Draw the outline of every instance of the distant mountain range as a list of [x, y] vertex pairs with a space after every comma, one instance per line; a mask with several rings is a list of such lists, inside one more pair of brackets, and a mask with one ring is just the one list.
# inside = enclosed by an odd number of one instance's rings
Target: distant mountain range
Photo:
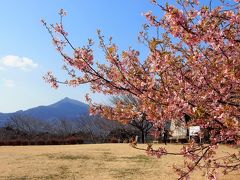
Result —
[[38, 119], [45, 121], [53, 121], [61, 119], [70, 120], [76, 120], [82, 117], [89, 117], [89, 106], [86, 104], [76, 100], [71, 99], [67, 97], [53, 104], [46, 106], [40, 106], [23, 111], [19, 111], [12, 113], [0, 113], [0, 126], [2, 126], [8, 121], [11, 116], [18, 114], [29, 116]]

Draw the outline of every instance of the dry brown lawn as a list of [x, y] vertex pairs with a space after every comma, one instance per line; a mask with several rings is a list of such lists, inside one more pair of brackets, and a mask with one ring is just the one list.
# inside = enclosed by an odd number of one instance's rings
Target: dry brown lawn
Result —
[[[172, 163], [178, 164], [181, 163], [183, 159], [178, 156], [165, 156], [160, 159], [146, 156], [145, 152], [134, 149], [127, 144], [90, 144], [88, 145], [70, 145], [48, 146], [4, 146], [0, 147], [0, 179], [10, 179], [14, 180], [33, 179], [71, 179], [91, 179], [95, 180], [118, 179], [156, 180], [154, 179], [167, 180], [176, 179], [177, 177], [172, 170]], [[220, 178], [224, 180], [236, 180], [240, 179], [240, 172], [236, 172]], [[219, 146], [218, 155], [228, 152], [236, 152], [238, 150], [224, 146]], [[177, 152], [183, 145], [168, 144], [167, 149], [173, 152]], [[206, 179], [202, 176], [202, 172], [198, 172], [192, 175], [192, 179], [196, 180], [201, 179]]]

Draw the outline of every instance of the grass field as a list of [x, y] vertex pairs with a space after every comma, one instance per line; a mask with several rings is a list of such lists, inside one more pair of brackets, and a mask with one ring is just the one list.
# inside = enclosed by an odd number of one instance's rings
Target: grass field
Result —
[[[176, 179], [177, 177], [172, 170], [172, 163], [178, 164], [181, 163], [183, 159], [178, 156], [165, 156], [160, 159], [146, 156], [145, 152], [134, 149], [127, 144], [90, 144], [88, 145], [72, 145], [50, 146], [4, 146], [0, 147], [0, 179], [10, 179], [14, 180], [35, 179], [92, 179], [102, 180], [109, 179], [132, 179], [161, 180]], [[236, 180], [240, 179], [240, 172], [236, 172], [220, 178], [224, 180]], [[221, 145], [218, 151], [218, 155], [228, 152], [237, 152], [237, 150]], [[167, 149], [176, 152], [183, 146], [181, 145], [167, 144]], [[192, 175], [192, 180], [205, 179], [202, 175], [201, 177], [202, 172], [198, 172]]]

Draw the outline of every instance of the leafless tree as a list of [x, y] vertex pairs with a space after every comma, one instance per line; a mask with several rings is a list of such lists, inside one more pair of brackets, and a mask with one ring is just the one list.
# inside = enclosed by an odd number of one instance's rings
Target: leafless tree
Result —
[[[153, 126], [153, 125], [147, 118], [146, 114], [143, 112], [141, 112], [141, 115], [137, 117], [136, 117], [129, 122], [130, 125], [138, 129], [141, 133], [141, 139], [142, 143], [145, 143], [147, 135], [148, 135], [150, 131]], [[139, 101], [136, 97], [134, 97], [131, 95], [123, 95], [121, 96], [116, 96], [111, 98], [110, 100], [113, 105], [117, 104], [119, 101], [123, 104], [127, 106], [128, 105], [133, 105], [137, 112], [140, 108], [138, 107], [140, 106]]]
[[54, 125], [54, 128], [55, 134], [65, 137], [73, 134], [76, 133], [77, 129], [75, 126], [75, 124], [76, 124], [74, 120], [70, 120], [62, 118], [62, 119], [56, 121]]
[[25, 133], [29, 135], [32, 135], [42, 131], [43, 130], [45, 125], [42, 121], [37, 119], [30, 116], [20, 114], [16, 114], [12, 116], [11, 116], [9, 120], [6, 125], [7, 126], [19, 132], [21, 132]]

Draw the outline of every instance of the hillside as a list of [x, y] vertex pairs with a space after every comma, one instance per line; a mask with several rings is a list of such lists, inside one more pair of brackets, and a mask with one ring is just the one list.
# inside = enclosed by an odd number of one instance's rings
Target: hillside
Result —
[[67, 97], [53, 104], [46, 106], [40, 106], [36, 107], [23, 111], [21, 110], [16, 112], [10, 113], [0, 113], [0, 126], [4, 125], [9, 119], [12, 116], [18, 114], [29, 116], [38, 119], [45, 121], [53, 121], [61, 119], [71, 120], [75, 120], [80, 118], [83, 117], [88, 117], [89, 115], [89, 106], [86, 104], [76, 100], [71, 99]]

